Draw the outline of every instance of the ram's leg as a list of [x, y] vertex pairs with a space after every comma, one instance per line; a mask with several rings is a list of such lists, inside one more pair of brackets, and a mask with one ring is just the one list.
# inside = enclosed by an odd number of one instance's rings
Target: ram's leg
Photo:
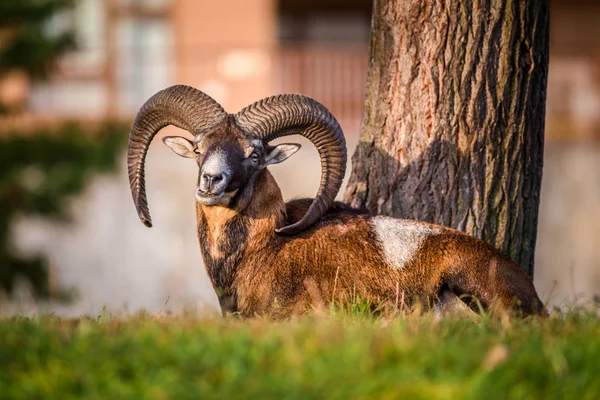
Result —
[[419, 256], [415, 265], [422, 273], [421, 280], [425, 285], [424, 289], [432, 289], [437, 292], [445, 286], [456, 295], [474, 311], [496, 307], [506, 310], [516, 310], [524, 315], [537, 314], [546, 314], [543, 305], [536, 293], [532, 280], [521, 268], [482, 241], [460, 233], [451, 233], [428, 238], [419, 250]]
[[434, 313], [438, 314], [442, 316], [451, 315], [472, 316], [474, 311], [465, 304], [448, 286], [444, 285], [438, 294], [437, 298], [437, 302], [434, 309]]
[[511, 261], [499, 255], [495, 255], [486, 259], [482, 259], [476, 255], [467, 258], [462, 266], [454, 269], [447, 281], [448, 288], [457, 295], [472, 309], [477, 310], [481, 307], [487, 309], [496, 307], [505, 310], [514, 310], [525, 316], [533, 314], [546, 314], [543, 305], [537, 294], [532, 281], [524, 271]]

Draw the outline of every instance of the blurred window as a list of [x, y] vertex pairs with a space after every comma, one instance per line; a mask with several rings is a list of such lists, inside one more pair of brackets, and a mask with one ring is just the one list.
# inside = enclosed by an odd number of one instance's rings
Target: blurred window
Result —
[[279, 0], [278, 31], [280, 44], [278, 53], [274, 59], [274, 87], [277, 92], [301, 93], [318, 99], [334, 113], [348, 136], [358, 133], [363, 108], [368, 61], [368, 43], [370, 28], [371, 0]]
[[30, 110], [36, 115], [62, 117], [104, 118], [112, 111], [121, 116], [131, 116], [150, 95], [172, 82], [174, 75], [173, 41], [168, 9], [173, 0], [79, 0], [71, 13], [57, 17], [49, 29], [64, 29], [66, 23], [71, 25], [76, 32], [78, 44], [77, 50], [63, 57], [57, 72], [51, 81], [33, 84], [30, 96]]
[[49, 29], [65, 29], [67, 24], [74, 29], [77, 39], [77, 50], [64, 56], [54, 79], [47, 82], [33, 83], [29, 99], [29, 108], [34, 115], [64, 117], [75, 117], [81, 116], [95, 118], [103, 116], [107, 101], [105, 88], [100, 79], [103, 69], [106, 55], [105, 48], [105, 39], [106, 19], [103, 0], [79, 0], [72, 12], [57, 16], [50, 25]]
[[120, 111], [128, 115], [136, 112], [144, 101], [158, 91], [172, 83], [174, 76], [175, 62], [173, 52], [171, 24], [167, 20], [153, 19], [128, 18], [120, 21], [117, 31], [117, 68], [119, 103]]

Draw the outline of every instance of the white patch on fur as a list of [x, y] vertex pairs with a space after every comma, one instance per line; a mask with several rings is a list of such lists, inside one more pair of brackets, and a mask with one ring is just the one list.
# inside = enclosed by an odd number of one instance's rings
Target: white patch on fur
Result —
[[385, 216], [375, 216], [371, 220], [379, 241], [383, 250], [385, 257], [391, 266], [398, 269], [403, 269], [408, 262], [413, 259], [414, 255], [426, 239], [437, 234], [442, 233], [440, 229], [434, 226], [419, 222], [410, 220], [398, 219]]

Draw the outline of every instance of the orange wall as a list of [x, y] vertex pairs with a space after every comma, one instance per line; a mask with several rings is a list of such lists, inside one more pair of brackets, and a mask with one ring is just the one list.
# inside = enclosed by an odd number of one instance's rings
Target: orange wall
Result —
[[173, 23], [176, 60], [176, 75], [178, 83], [188, 84], [205, 91], [223, 104], [227, 111], [234, 112], [254, 101], [271, 94], [271, 63], [270, 52], [276, 44], [276, 0], [175, 0], [172, 17]]

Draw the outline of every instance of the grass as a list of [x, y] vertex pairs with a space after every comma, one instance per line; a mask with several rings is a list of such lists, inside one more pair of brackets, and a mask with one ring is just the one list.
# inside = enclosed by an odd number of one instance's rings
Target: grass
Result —
[[32, 319], [18, 317], [0, 320], [0, 399], [228, 399], [243, 398], [266, 399], [397, 399], [600, 399], [600, 323], [594, 311], [575, 311], [545, 319], [517, 320], [506, 317], [483, 316], [475, 319], [437, 318], [433, 315], [411, 314], [395, 318], [377, 318], [358, 305], [356, 309], [338, 311], [328, 318], [311, 318], [281, 322], [258, 319], [250, 320], [203, 318], [187, 315], [164, 317], [141, 315], [121, 319], [108, 316], [67, 320], [49, 316]]

